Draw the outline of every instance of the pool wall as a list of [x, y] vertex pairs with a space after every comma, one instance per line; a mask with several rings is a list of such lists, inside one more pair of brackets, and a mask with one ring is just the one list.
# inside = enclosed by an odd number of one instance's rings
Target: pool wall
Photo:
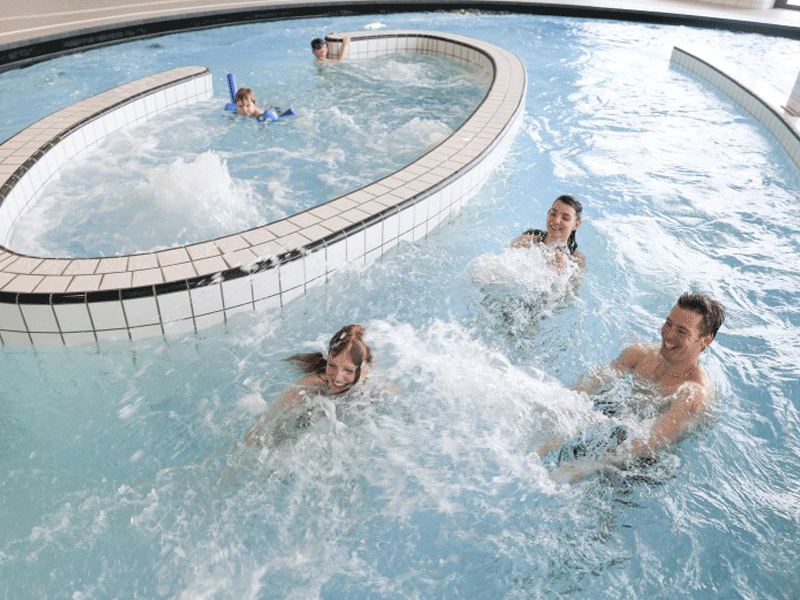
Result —
[[[710, 83], [747, 111], [756, 119], [763, 124], [786, 151], [799, 170], [800, 168], [800, 118], [789, 113], [784, 107], [791, 101], [770, 87], [754, 80], [746, 73], [729, 65], [725, 65], [697, 50], [674, 47], [671, 58], [671, 63], [688, 71]], [[797, 86], [793, 94], [800, 93]]]
[[[326, 283], [334, 272], [347, 264], [367, 265], [403, 241], [416, 242], [453, 216], [480, 188], [507, 151], [523, 117], [527, 80], [523, 63], [512, 53], [494, 45], [463, 36], [420, 31], [352, 32], [347, 60], [358, 60], [393, 53], [421, 53], [447, 56], [487, 71], [492, 80], [485, 98], [462, 126], [434, 149], [401, 170], [360, 189], [280, 221], [213, 240], [157, 252], [104, 258], [44, 258], [25, 256], [0, 246], [0, 342], [7, 344], [75, 344], [114, 339], [134, 339], [169, 334], [184, 334], [224, 322], [238, 312], [283, 306], [315, 285]], [[205, 67], [183, 67], [115, 88], [46, 117], [0, 145], [0, 240], [7, 239], [14, 221], [40, 195], [44, 186], [72, 156], [93, 148], [108, 134], [156, 115], [212, 96], [211, 77]], [[328, 36], [333, 47], [341, 38]]]

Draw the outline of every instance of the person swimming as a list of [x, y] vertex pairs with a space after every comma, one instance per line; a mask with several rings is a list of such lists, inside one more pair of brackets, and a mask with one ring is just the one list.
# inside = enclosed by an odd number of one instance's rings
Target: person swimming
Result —
[[316, 395], [331, 396], [339, 396], [350, 390], [363, 379], [371, 368], [372, 356], [370, 348], [362, 339], [366, 329], [360, 324], [352, 324], [341, 328], [331, 339], [328, 345], [327, 357], [320, 352], [293, 355], [283, 360], [295, 363], [299, 370], [307, 375], [285, 392], [281, 398], [260, 420], [247, 434], [245, 440], [247, 444], [259, 448], [265, 447], [268, 434], [268, 425], [275, 422], [282, 415], [295, 417], [290, 425], [296, 429], [303, 429], [310, 424], [311, 412], [304, 402], [307, 397]]
[[[627, 441], [628, 436], [617, 430], [612, 430], [610, 450], [601, 456], [589, 459], [583, 451], [573, 451], [570, 460], [562, 460], [569, 455], [561, 453], [560, 465], [550, 475], [557, 481], [574, 483], [582, 480], [594, 473], [615, 469], [624, 469], [636, 462], [652, 462], [660, 451], [686, 436], [714, 404], [713, 386], [699, 362], [699, 355], [711, 344], [724, 321], [725, 311], [721, 304], [706, 294], [686, 292], [680, 296], [661, 328], [661, 343], [658, 347], [639, 344], [626, 347], [608, 368], [594, 371], [580, 378], [574, 389], [593, 395], [620, 376], [631, 376], [645, 392], [657, 415], [646, 439]], [[604, 401], [596, 406], [605, 414], [614, 416], [615, 406]], [[545, 455], [562, 442], [558, 440], [540, 447], [539, 454]]]
[[[335, 62], [343, 60], [346, 54], [350, 39], [348, 36], [341, 36], [341, 46], [338, 52], [332, 52], [324, 38], [314, 38], [311, 42], [312, 53], [317, 61], [326, 62]], [[336, 36], [335, 32], [328, 35], [331, 36]]]
[[512, 248], [520, 248], [529, 247], [533, 244], [543, 244], [556, 251], [557, 257], [566, 255], [570, 256], [582, 266], [585, 264], [585, 257], [577, 250], [576, 233], [582, 222], [581, 217], [583, 208], [581, 203], [571, 195], [561, 195], [554, 202], [547, 214], [547, 231], [531, 228], [519, 235], [511, 244]]

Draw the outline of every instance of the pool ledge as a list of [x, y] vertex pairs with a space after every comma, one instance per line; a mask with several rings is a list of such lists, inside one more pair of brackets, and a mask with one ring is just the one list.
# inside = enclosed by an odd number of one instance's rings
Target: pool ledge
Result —
[[785, 107], [788, 100], [771, 87], [756, 80], [746, 72], [731, 65], [726, 65], [698, 50], [675, 46], [672, 53], [671, 63], [692, 73], [710, 83], [748, 112], [766, 128], [785, 150], [800, 171], [800, 117], [791, 114]]
[[[399, 171], [357, 190], [280, 221], [205, 242], [150, 253], [99, 258], [41, 258], [22, 255], [0, 245], [0, 341], [4, 344], [73, 344], [189, 333], [227, 321], [235, 313], [283, 306], [316, 285], [326, 283], [335, 271], [348, 264], [367, 265], [405, 240], [416, 242], [454, 215], [477, 192], [506, 153], [522, 120], [527, 81], [524, 65], [513, 53], [491, 44], [456, 34], [410, 30], [350, 33], [349, 61], [396, 53], [442, 54], [486, 70], [492, 81], [484, 99], [463, 125], [434, 149]], [[47, 116], [0, 145], [0, 240], [7, 240], [14, 222], [41, 194], [43, 189], [74, 156], [96, 147], [104, 137], [120, 129], [143, 122], [157, 114], [213, 97], [212, 74], [205, 67], [181, 67], [114, 88]], [[329, 44], [335, 47], [341, 38], [328, 37]]]

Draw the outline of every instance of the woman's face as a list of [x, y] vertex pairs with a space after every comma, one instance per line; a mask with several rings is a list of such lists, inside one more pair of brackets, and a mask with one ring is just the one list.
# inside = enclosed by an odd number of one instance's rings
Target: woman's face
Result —
[[548, 212], [547, 217], [547, 243], [566, 243], [571, 233], [579, 227], [581, 222], [578, 218], [574, 208], [563, 201], [557, 200]]
[[332, 393], [337, 394], [344, 392], [354, 384], [356, 377], [357, 367], [349, 356], [349, 352], [344, 351], [333, 357], [328, 357], [325, 376], [326, 383]]

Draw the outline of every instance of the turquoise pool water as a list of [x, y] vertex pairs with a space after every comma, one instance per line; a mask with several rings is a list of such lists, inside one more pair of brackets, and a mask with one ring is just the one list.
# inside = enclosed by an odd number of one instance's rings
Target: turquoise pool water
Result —
[[[309, 62], [310, 53], [287, 56], [279, 68], [283, 76], [275, 82], [275, 69], [266, 68], [261, 57], [264, 41], [257, 31], [234, 27], [219, 30], [215, 46], [199, 45], [188, 59], [212, 69], [216, 94], [214, 99], [162, 115], [145, 124], [110, 135], [95, 149], [78, 157], [44, 190], [41, 199], [16, 222], [7, 245], [22, 253], [39, 256], [100, 256], [151, 251], [220, 237], [269, 223], [313, 207], [393, 173], [439, 144], [464, 122], [481, 101], [489, 86], [488, 73], [442, 57], [399, 55], [335, 65]], [[223, 112], [224, 104], [229, 101], [225, 76], [229, 70], [237, 74], [237, 85], [252, 87], [262, 109], [266, 101], [285, 109], [291, 105], [298, 115], [273, 125]], [[109, 48], [105, 62], [97, 67], [97, 78], [111, 75], [126, 47]], [[63, 58], [58, 68], [70, 73], [80, 69], [84, 56]], [[234, 45], [237, 53], [220, 56], [219, 46]], [[143, 45], [151, 50], [162, 43], [151, 41]], [[288, 38], [270, 42], [290, 46]]]
[[[9, 598], [676, 598], [792, 598], [798, 587], [800, 504], [800, 389], [795, 371], [800, 358], [798, 173], [775, 141], [742, 110], [700, 81], [668, 65], [674, 43], [719, 44], [718, 53], [762, 74], [774, 87], [789, 90], [797, 74], [780, 57], [799, 55], [800, 42], [752, 35], [601, 21], [487, 14], [440, 13], [294, 21], [234, 28], [287, 44], [268, 58], [309, 54], [306, 40], [326, 31], [358, 29], [373, 24], [454, 31], [510, 47], [525, 61], [529, 78], [525, 123], [504, 164], [454, 221], [417, 244], [404, 244], [367, 269], [351, 268], [279, 311], [241, 315], [226, 326], [183, 338], [72, 348], [1, 348], [0, 428], [0, 593]], [[719, 390], [716, 411], [705, 429], [665, 455], [656, 482], [615, 486], [594, 478], [574, 487], [555, 484], [532, 448], [551, 433], [569, 434], [593, 424], [593, 414], [569, 388], [581, 372], [612, 359], [626, 342], [653, 339], [677, 296], [687, 288], [708, 290], [726, 305], [729, 319], [702, 359]], [[322, 345], [341, 324], [363, 322], [377, 362], [374, 374], [344, 406], [318, 402], [324, 417], [270, 454], [243, 447], [244, 434], [296, 376], [281, 358]], [[584, 221], [577, 238], [588, 265], [577, 290], [567, 276], [531, 273], [543, 260], [533, 252], [528, 263], [505, 250], [516, 233], [542, 224], [553, 197], [569, 192], [584, 200]], [[208, 30], [129, 46], [130, 62], [117, 60], [119, 82], [187, 62], [201, 42], [213, 45], [221, 34]], [[43, 101], [27, 115], [8, 115], [2, 131], [12, 132], [62, 103], [109, 85], [66, 75], [67, 88], [42, 86], [58, 66], [49, 64], [2, 76], [3, 90], [38, 88]], [[505, 274], [511, 278], [503, 294], [489, 293], [479, 281]], [[236, 48], [219, 47], [219, 64], [231, 63]], [[103, 52], [84, 52], [88, 70], [102, 60]]]

